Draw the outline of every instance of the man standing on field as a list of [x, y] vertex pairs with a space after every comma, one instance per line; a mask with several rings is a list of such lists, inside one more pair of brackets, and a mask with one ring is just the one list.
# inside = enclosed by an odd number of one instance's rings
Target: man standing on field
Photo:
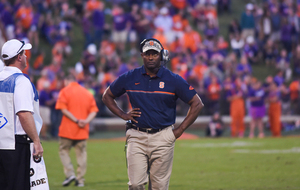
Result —
[[[128, 184], [130, 190], [136, 190], [145, 189], [145, 184], [149, 183], [149, 189], [153, 189], [164, 190], [168, 189], [172, 168], [175, 140], [180, 137], [183, 133], [196, 119], [203, 105], [201, 100], [194, 89], [184, 79], [170, 71], [161, 65], [161, 62], [169, 61], [167, 50], [164, 50], [160, 42], [156, 39], [150, 38], [143, 41], [140, 47], [141, 54], [144, 64], [143, 66], [130, 71], [122, 75], [113, 82], [105, 91], [103, 97], [103, 101], [112, 112], [124, 120], [128, 121], [126, 126], [127, 152], [128, 174], [129, 180]], [[173, 124], [175, 123], [176, 113], [176, 100], [179, 98], [189, 104], [190, 108], [185, 119], [178, 127], [174, 128]], [[130, 102], [133, 108], [130, 112], [126, 113], [118, 107], [114, 99], [127, 92]]]
[[[86, 153], [87, 140], [89, 136], [89, 124], [91, 120], [95, 117], [98, 110], [95, 100], [93, 96], [88, 90], [81, 86], [77, 83], [75, 77], [72, 75], [70, 75], [65, 78], [65, 87], [60, 91], [56, 105], [55, 109], [59, 109], [62, 111], [63, 115], [60, 127], [59, 128], [59, 154], [64, 168], [64, 172], [66, 177], [62, 184], [63, 186], [67, 186], [76, 179], [75, 185], [80, 187], [84, 187], [84, 176], [86, 172], [87, 164], [87, 151]], [[76, 155], [77, 163], [77, 177], [75, 177], [75, 172], [69, 155], [69, 151], [74, 146]]]

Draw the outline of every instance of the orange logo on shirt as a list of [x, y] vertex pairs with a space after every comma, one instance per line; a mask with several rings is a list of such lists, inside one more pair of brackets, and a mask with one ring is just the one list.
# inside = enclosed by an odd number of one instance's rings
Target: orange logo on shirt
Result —
[[135, 85], [141, 84], [139, 83], [135, 83]]
[[191, 86], [190, 85], [189, 90], [193, 90], [195, 89]]
[[160, 82], [159, 84], [159, 88], [162, 88], [160, 89], [164, 88], [164, 84], [166, 84], [164, 82]]

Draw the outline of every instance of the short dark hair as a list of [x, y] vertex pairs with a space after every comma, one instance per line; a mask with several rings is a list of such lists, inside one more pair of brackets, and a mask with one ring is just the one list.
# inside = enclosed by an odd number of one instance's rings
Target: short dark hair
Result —
[[8, 66], [14, 64], [14, 63], [19, 55], [23, 55], [24, 51], [23, 49], [20, 53], [10, 59], [6, 60], [3, 60], [6, 66]]
[[71, 81], [76, 81], [76, 77], [72, 74], [69, 74], [63, 79]]

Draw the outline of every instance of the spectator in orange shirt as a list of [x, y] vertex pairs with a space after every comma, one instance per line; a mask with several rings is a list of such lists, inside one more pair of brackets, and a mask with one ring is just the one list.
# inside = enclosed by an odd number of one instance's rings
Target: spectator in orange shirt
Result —
[[37, 70], [42, 70], [44, 62], [44, 52], [40, 51], [38, 51], [37, 56], [34, 61], [33, 66], [34, 69]]
[[195, 53], [196, 52], [198, 48], [198, 44], [201, 43], [201, 37], [199, 33], [197, 31], [193, 30], [191, 26], [189, 25], [185, 28], [185, 32], [183, 36], [183, 41], [182, 41], [184, 48], [185, 48], [193, 53]]
[[51, 82], [48, 76], [48, 70], [49, 69], [45, 68], [41, 71], [41, 76], [37, 81], [37, 90], [39, 91], [43, 90], [45, 85], [43, 84], [47, 83], [51, 83]]
[[105, 57], [109, 59], [113, 58], [114, 56], [115, 58], [116, 52], [116, 46], [110, 39], [106, 39], [101, 42], [101, 46], [99, 54], [100, 54], [100, 57]]
[[214, 75], [211, 79], [211, 83], [209, 84], [207, 89], [208, 105], [208, 113], [211, 115], [218, 111], [220, 107], [220, 103], [221, 89], [222, 91], [221, 86], [218, 82], [218, 78], [215, 76]]
[[200, 81], [203, 80], [203, 77], [206, 71], [208, 71], [208, 68], [204, 60], [203, 56], [199, 55], [201, 56], [197, 56], [196, 59], [195, 66], [193, 68], [192, 75]]
[[182, 56], [181, 55], [180, 53], [178, 54], [174, 57], [172, 58], [170, 62], [171, 66], [171, 70], [175, 73], [178, 74], [177, 71], [178, 69], [176, 68], [178, 68], [180, 64], [180, 60]]
[[235, 83], [231, 89], [226, 91], [226, 95], [227, 99], [230, 103], [230, 107], [231, 127], [231, 136], [234, 137], [238, 136], [239, 138], [243, 138], [245, 129], [244, 118], [245, 117], [244, 92], [242, 88], [242, 80], [238, 77], [235, 81]]
[[165, 49], [169, 49], [168, 46], [167, 39], [164, 34], [164, 32], [162, 28], [157, 28], [155, 31], [155, 33], [153, 37], [154, 38], [160, 41], [163, 46]]
[[170, 0], [171, 3], [174, 8], [179, 9], [184, 9], [186, 6], [187, 5], [186, 0]]
[[28, 1], [27, 1], [23, 3], [22, 4], [18, 10], [16, 14], [16, 18], [19, 19], [20, 19], [22, 27], [27, 31], [30, 27], [32, 22], [33, 17], [33, 13], [31, 5], [32, 4]]
[[217, 11], [215, 7], [216, 6], [210, 5], [209, 4], [206, 8], [205, 12], [205, 16], [208, 21], [213, 22], [217, 25], [217, 21], [218, 23], [217, 18], [218, 20], [217, 15]]
[[225, 40], [223, 36], [219, 36], [218, 38], [218, 42], [217, 43], [218, 49], [219, 49], [223, 52], [227, 50], [229, 46], [228, 42], [226, 41]]
[[86, 4], [86, 10], [89, 11], [93, 11], [97, 9], [98, 9], [98, 8], [102, 2], [97, 0], [88, 0]]
[[[89, 124], [91, 120], [95, 117], [98, 110], [95, 100], [93, 96], [88, 90], [81, 86], [77, 83], [75, 77], [72, 75], [70, 75], [65, 78], [65, 87], [60, 91], [56, 105], [55, 109], [59, 109], [63, 112], [63, 116], [59, 130], [59, 154], [63, 165], [66, 178], [62, 185], [67, 186], [76, 179], [75, 185], [80, 187], [84, 187], [84, 176], [86, 172], [87, 164], [87, 151], [86, 153], [87, 140], [89, 137]], [[75, 177], [74, 169], [70, 159], [69, 152], [73, 145], [75, 149], [78, 167], [77, 168], [77, 177]]]
[[172, 71], [176, 74], [180, 75], [182, 78], [186, 79], [186, 75], [188, 71], [188, 66], [187, 55], [185, 55], [181, 53], [180, 55], [179, 53], [177, 57], [172, 59], [171, 64]]
[[299, 97], [300, 93], [300, 78], [298, 75], [298, 78], [291, 83], [289, 87], [290, 91], [290, 97], [292, 110], [292, 114], [296, 115], [299, 114], [300, 114], [300, 101]]
[[273, 137], [280, 137], [281, 135], [281, 120], [280, 118], [282, 110], [281, 109], [280, 93], [276, 83], [275, 82], [271, 82], [269, 86], [268, 88], [269, 88], [268, 94], [266, 98], [266, 100], [269, 105], [268, 111], [268, 115], [270, 127], [271, 132]]
[[180, 10], [178, 14], [177, 14], [172, 17], [173, 21], [172, 29], [174, 33], [175, 37], [181, 38], [182, 37], [184, 33], [183, 33], [185, 28], [189, 25], [189, 21], [186, 19], [186, 15], [183, 10]]
[[179, 54], [179, 53], [183, 52], [183, 48], [181, 42], [181, 41], [177, 36], [174, 41], [170, 44], [170, 51], [175, 54]]

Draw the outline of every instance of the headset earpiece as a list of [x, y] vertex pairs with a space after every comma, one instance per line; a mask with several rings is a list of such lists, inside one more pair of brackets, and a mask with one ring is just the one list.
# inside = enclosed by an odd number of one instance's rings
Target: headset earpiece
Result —
[[162, 60], [164, 63], [165, 64], [170, 61], [170, 54], [168, 50], [163, 49], [161, 52], [162, 57], [161, 55], [162, 59]]

